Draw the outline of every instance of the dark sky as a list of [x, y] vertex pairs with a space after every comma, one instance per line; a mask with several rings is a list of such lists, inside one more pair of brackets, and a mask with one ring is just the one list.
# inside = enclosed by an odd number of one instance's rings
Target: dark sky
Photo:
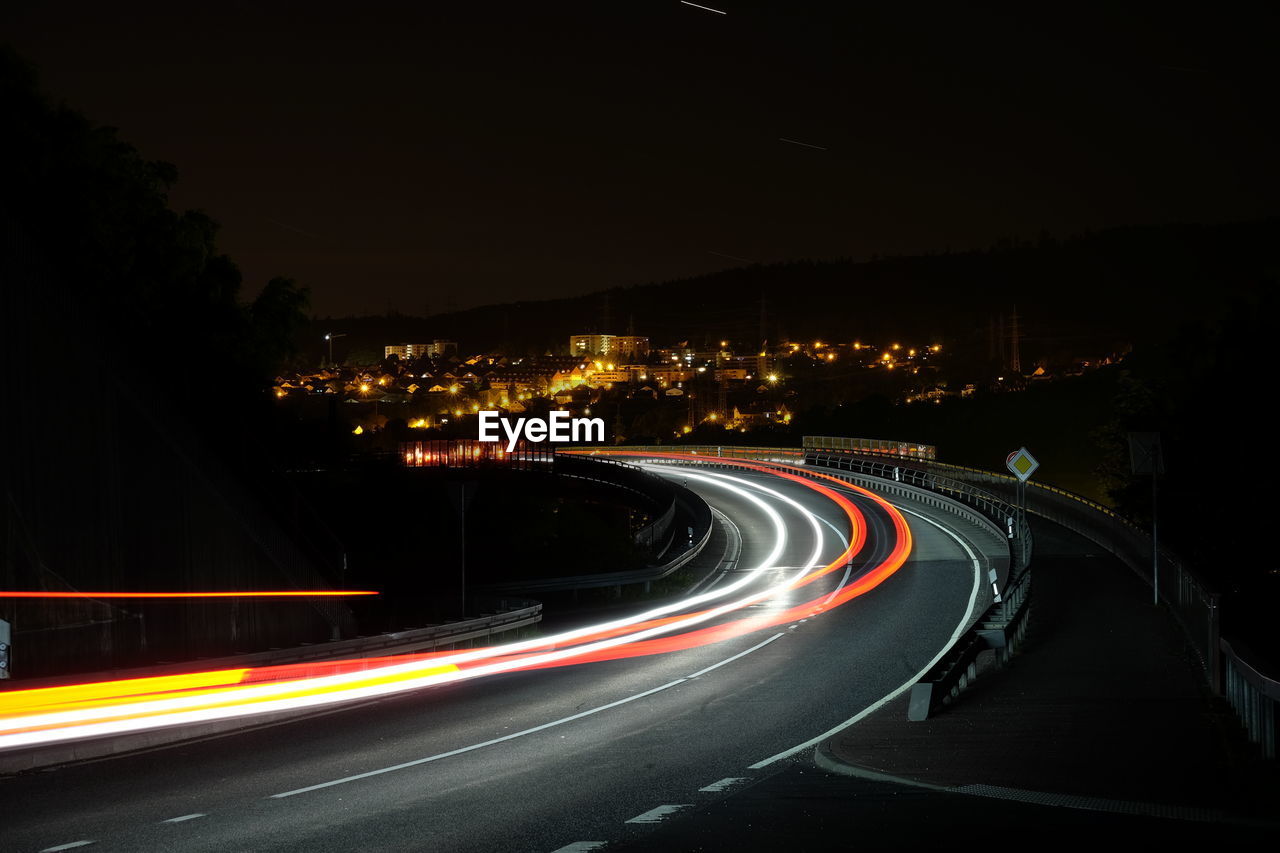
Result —
[[1114, 224], [1232, 220], [1277, 213], [1280, 164], [1274, 92], [1276, 22], [1210, 10], [1063, 14], [950, 6], [711, 2], [724, 16], [666, 0], [532, 3], [189, 4], [41, 3], [9, 0], [0, 11], [0, 35], [39, 67], [45, 89], [181, 171], [173, 204], [204, 209], [224, 225], [220, 244], [241, 264], [251, 293], [273, 274], [290, 274], [311, 287], [316, 313], [444, 310], [513, 299], [558, 296], [713, 271], [746, 259], [763, 262], [986, 246], [1002, 235], [1066, 234]]

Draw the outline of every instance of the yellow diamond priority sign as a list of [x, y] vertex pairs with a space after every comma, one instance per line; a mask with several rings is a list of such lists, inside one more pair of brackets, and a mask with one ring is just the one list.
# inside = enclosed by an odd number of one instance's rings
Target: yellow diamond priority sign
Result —
[[1039, 466], [1039, 462], [1024, 447], [1008, 455], [1006, 462], [1007, 468], [1022, 482], [1026, 482]]

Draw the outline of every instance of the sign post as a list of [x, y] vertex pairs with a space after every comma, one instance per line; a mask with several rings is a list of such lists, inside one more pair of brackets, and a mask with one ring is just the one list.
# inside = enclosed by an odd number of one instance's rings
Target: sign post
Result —
[[1160, 434], [1156, 432], [1129, 432], [1129, 439], [1131, 466], [1132, 474], [1150, 474], [1152, 485], [1152, 500], [1151, 513], [1152, 517], [1153, 603], [1159, 605], [1159, 556], [1157, 514], [1157, 491], [1158, 475], [1164, 473], [1164, 464]]
[[[1025, 495], [1026, 483], [1034, 472], [1039, 468], [1039, 463], [1026, 448], [1024, 447], [1011, 453], [1006, 457], [1006, 467], [1017, 479], [1015, 502], [1018, 510], [1017, 527], [1019, 540], [1024, 539], [1020, 532], [1025, 523]], [[1025, 564], [1026, 552], [1026, 541], [1021, 541], [1019, 546]]]
[[460, 613], [461, 617], [466, 617], [466, 508], [474, 496], [479, 483], [467, 481], [462, 481], [450, 485], [448, 496], [458, 515], [459, 523], [459, 548], [458, 552], [460, 584]]

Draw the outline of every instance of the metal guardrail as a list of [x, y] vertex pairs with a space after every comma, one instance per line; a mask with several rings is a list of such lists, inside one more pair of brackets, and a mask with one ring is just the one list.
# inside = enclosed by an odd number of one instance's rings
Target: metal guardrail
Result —
[[[1170, 549], [1161, 548], [1158, 593], [1183, 628], [1204, 667], [1211, 688], [1226, 699], [1240, 719], [1249, 737], [1267, 758], [1275, 759], [1277, 706], [1280, 701], [1280, 684], [1241, 656], [1221, 634], [1220, 596]], [[858, 459], [846, 451], [834, 460], [836, 469], [859, 472], [932, 490], [977, 508], [994, 521], [1018, 519], [1012, 541], [1021, 543], [1014, 564], [1029, 565], [1033, 542], [1024, 515], [1010, 511], [1017, 508], [999, 495], [973, 486], [974, 482], [1013, 492], [1016, 478], [998, 472], [918, 458], [912, 469], [880, 459]], [[1151, 582], [1151, 540], [1147, 532], [1112, 509], [1073, 492], [1033, 481], [1025, 491], [1025, 509], [1082, 535], [1118, 557], [1138, 575]], [[1007, 650], [997, 654], [1008, 657], [1025, 636], [1031, 574], [1013, 571], [1002, 595], [1005, 613], [983, 623], [1002, 626]], [[759, 459], [763, 461], [793, 462], [802, 454], [809, 464], [820, 464], [816, 445], [803, 454], [792, 448], [742, 448], [673, 445], [615, 449], [688, 454], [705, 456]], [[955, 655], [936, 666], [960, 674], [945, 694], [959, 692], [975, 674], [968, 655], [983, 648], [971, 641], [954, 646]], [[989, 633], [980, 640], [990, 649], [993, 636]], [[588, 451], [607, 453], [616, 448], [595, 448]], [[1017, 609], [1007, 613], [1011, 600]]]
[[841, 437], [819, 436], [803, 436], [802, 446], [805, 450], [814, 449], [836, 450], [873, 455], [879, 455], [931, 460], [936, 459], [936, 446], [909, 442]]
[[[1152, 544], [1149, 532], [1109, 508], [1072, 492], [1048, 485], [1031, 482], [1025, 492], [1027, 510], [1081, 535], [1114, 554], [1140, 577], [1151, 583]], [[1159, 595], [1181, 625], [1205, 669], [1210, 686], [1219, 694], [1223, 693], [1220, 632], [1220, 596], [1169, 548], [1160, 548]], [[1013, 489], [1015, 481], [1011, 476], [967, 467], [928, 463], [927, 469], [939, 469], [951, 475], [1003, 489]]]
[[665, 507], [661, 512], [657, 512], [651, 520], [633, 533], [633, 541], [638, 545], [649, 549], [653, 558], [660, 558], [670, 547], [673, 537], [672, 528], [678, 501], [672, 485], [656, 475], [612, 458], [588, 457], [568, 452], [556, 453], [552, 469], [556, 475], [578, 478], [629, 491], [638, 495], [654, 507]]
[[[1231, 705], [1250, 739], [1267, 759], [1276, 759], [1277, 707], [1280, 702], [1280, 682], [1262, 673], [1236, 650], [1221, 633], [1221, 596], [1171, 549], [1161, 547], [1158, 594], [1183, 629], [1203, 665], [1211, 688]], [[1115, 555], [1142, 579], [1151, 582], [1152, 546], [1148, 532], [1111, 509], [1072, 492], [1044, 484], [1034, 484], [1027, 492], [1028, 510], [1084, 536]], [[994, 485], [1011, 486], [1013, 477], [967, 467], [930, 463], [929, 467]]]
[[[1211, 690], [1225, 698], [1241, 721], [1250, 740], [1258, 746], [1264, 758], [1276, 758], [1277, 706], [1280, 702], [1280, 682], [1264, 674], [1238, 653], [1221, 633], [1221, 596], [1170, 548], [1161, 547], [1158, 594], [1183, 629], [1204, 668]], [[1113, 509], [1065, 489], [1031, 481], [1024, 492], [1026, 510], [1084, 536], [1120, 559], [1138, 576], [1151, 583], [1152, 542], [1148, 532]], [[940, 477], [1014, 491], [1017, 479], [1007, 474], [932, 461], [917, 462], [936, 482]]]
[[1271, 759], [1276, 758], [1277, 727], [1277, 706], [1280, 702], [1280, 682], [1261, 673], [1244, 660], [1239, 657], [1226, 639], [1221, 639], [1221, 647], [1224, 655], [1225, 683], [1225, 697], [1240, 718], [1250, 736], [1250, 740], [1258, 745], [1264, 757]]
[[865, 474], [872, 477], [904, 483], [943, 495], [975, 509], [1002, 528], [1011, 543], [1011, 557], [1015, 570], [1027, 566], [1030, 562], [1033, 544], [1031, 531], [1023, 512], [1015, 505], [987, 491], [960, 480], [934, 474], [916, 467], [908, 467], [899, 462], [862, 458], [856, 455], [842, 452], [827, 453], [810, 448], [805, 455], [805, 463]]
[[[978, 674], [977, 661], [983, 651], [994, 650], [996, 666], [1004, 666], [1023, 643], [1030, 617], [1032, 535], [1024, 515], [1017, 507], [985, 491], [956, 480], [877, 459], [862, 459], [847, 453], [827, 453], [811, 448], [806, 454], [806, 465], [849, 472], [877, 485], [883, 491], [903, 493], [912, 496], [908, 489], [925, 493], [924, 502], [979, 519], [989, 531], [1006, 540], [1009, 549], [1010, 569], [1004, 586], [995, 597], [995, 601], [912, 688], [908, 705], [908, 720], [924, 721], [941, 707], [955, 700]], [[988, 574], [994, 585], [997, 574], [988, 566]]]
[[[494, 600], [495, 613], [402, 631], [251, 653], [129, 669], [121, 669], [93, 673], [91, 677], [100, 680], [159, 676], [189, 672], [193, 666], [211, 670], [265, 667], [287, 664], [324, 661], [353, 657], [400, 654], [451, 647], [484, 638], [485, 640], [535, 625], [541, 620], [543, 605], [539, 602], [518, 598]], [[15, 681], [14, 688], [30, 689], [66, 683], [66, 676]]]
[[618, 446], [575, 447], [570, 452], [588, 455], [592, 457], [606, 457], [612, 454], [645, 453], [668, 454], [672, 453], [719, 458], [729, 458], [752, 459], [760, 461], [795, 462], [803, 459], [804, 451], [798, 448], [773, 448], [753, 446], [713, 445], [628, 445]]
[[[826, 468], [836, 476], [852, 480], [858, 478], [882, 491], [906, 496], [969, 518], [978, 526], [1009, 543], [1010, 569], [1004, 589], [997, 593], [995, 603], [957, 641], [913, 689], [908, 718], [921, 721], [960, 693], [976, 675], [976, 659], [983, 650], [995, 649], [997, 666], [1007, 662], [1024, 640], [1030, 613], [1032, 535], [1023, 512], [995, 495], [964, 482], [904, 466], [901, 462], [860, 458], [845, 451], [825, 452], [818, 449], [734, 448], [716, 446], [674, 447], [673, 446], [579, 449], [600, 454], [615, 452], [681, 454], [688, 458], [664, 458], [664, 463], [732, 466], [735, 459], [753, 459]], [[994, 585], [997, 574], [988, 565], [988, 574]], [[739, 451], [731, 457], [724, 452], [729, 450]]]
[[636, 544], [644, 544], [644, 540], [664, 543], [653, 552], [659, 558], [672, 551], [678, 538], [674, 523], [679, 505], [684, 504], [692, 520], [693, 537], [663, 563], [641, 569], [488, 584], [482, 589], [495, 593], [507, 592], [540, 593], [644, 584], [647, 593], [652, 582], [668, 577], [701, 553], [712, 533], [712, 516], [710, 508], [696, 493], [623, 461], [572, 448], [557, 453], [555, 467], [559, 474], [598, 480], [618, 487], [640, 491], [622, 482], [630, 482], [659, 488], [664, 493], [674, 492], [667, 510], [635, 534]]
[[[988, 533], [1009, 543], [1011, 567], [1004, 589], [993, 604], [912, 689], [907, 719], [921, 721], [957, 696], [977, 675], [976, 660], [981, 652], [994, 649], [996, 665], [1006, 664], [1025, 638], [1030, 612], [1031, 573], [1028, 566], [1031, 555], [1031, 533], [1023, 514], [994, 495], [961, 482], [877, 460], [862, 460], [844, 453], [828, 454], [810, 450], [802, 461], [808, 466], [825, 468], [835, 476], [875, 487], [881, 491], [910, 498], [964, 517]], [[663, 458], [664, 463], [733, 467], [735, 459], [721, 455], [686, 453], [684, 458]], [[757, 458], [770, 456], [776, 451], [766, 448], [753, 448]], [[988, 575], [994, 584], [997, 575], [988, 564]], [[839, 467], [824, 465], [828, 459]], [[793, 458], [777, 461], [796, 462]]]
[[676, 503], [668, 485], [648, 472], [626, 465], [613, 469], [591, 468], [595, 462], [618, 465], [617, 460], [601, 458], [584, 461], [562, 452], [555, 446], [520, 441], [510, 453], [501, 442], [484, 442], [468, 439], [400, 441], [396, 452], [378, 451], [362, 454], [366, 458], [414, 469], [470, 469], [513, 470], [552, 474], [589, 481], [629, 491], [639, 496], [654, 510], [651, 520], [632, 534], [635, 543], [650, 550], [654, 557], [660, 557], [671, 544], [670, 528], [675, 514]]

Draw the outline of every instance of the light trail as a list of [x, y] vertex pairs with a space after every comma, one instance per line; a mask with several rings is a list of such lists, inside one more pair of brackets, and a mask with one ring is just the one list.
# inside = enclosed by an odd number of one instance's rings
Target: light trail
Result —
[[722, 15], [728, 14], [724, 11], [695, 3], [689, 2], [689, 0], [680, 0], [681, 4], [707, 11]]
[[[773, 568], [787, 544], [787, 530], [776, 510], [751, 492], [734, 484], [748, 482], [725, 474], [681, 472], [685, 475], [733, 492], [761, 509], [775, 530], [774, 544], [765, 559], [739, 580], [724, 587], [632, 616], [547, 637], [476, 650], [236, 670], [0, 693], [0, 747], [13, 747], [289, 710], [299, 710], [379, 696], [498, 673], [674, 651], [723, 640], [834, 607], [873, 588], [901, 565], [910, 549], [910, 534], [899, 514], [894, 517], [899, 538], [889, 558], [855, 582], [831, 595], [782, 610], [711, 626], [704, 623], [778, 595], [846, 565], [865, 543], [865, 524], [860, 511], [846, 497], [824, 486], [771, 465], [734, 460], [734, 465], [797, 481], [838, 504], [848, 517], [852, 533], [848, 546], [834, 562], [821, 565], [823, 537], [815, 515], [792, 499], [755, 481], [748, 484], [797, 509], [815, 531], [815, 547], [807, 564], [780, 582], [751, 594], [694, 613], [670, 614], [724, 598], [748, 585]], [[897, 510], [880, 500], [893, 516]]]
[[133, 592], [82, 591], [22, 591], [0, 590], [0, 598], [33, 599], [172, 599], [241, 597], [250, 598], [283, 597], [330, 597], [378, 595], [378, 591], [368, 590], [298, 590], [276, 591], [226, 591], [182, 592], [137, 591]]

